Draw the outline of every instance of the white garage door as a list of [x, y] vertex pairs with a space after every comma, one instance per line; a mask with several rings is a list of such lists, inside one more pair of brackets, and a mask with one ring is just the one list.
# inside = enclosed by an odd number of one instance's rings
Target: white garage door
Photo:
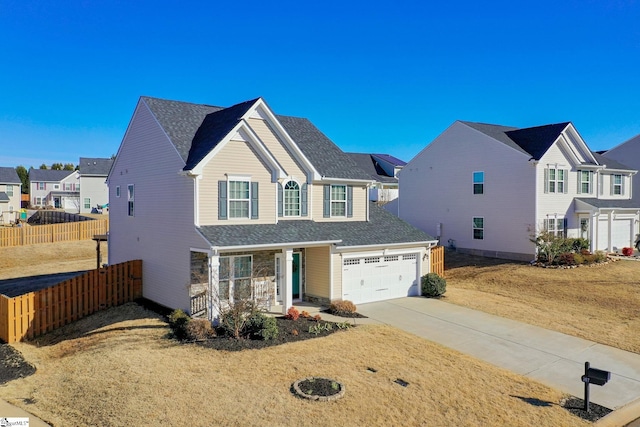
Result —
[[597, 235], [598, 237], [596, 250], [608, 250], [608, 244], [609, 244], [608, 240], [609, 230], [608, 231], [609, 222], [607, 218], [598, 220], [598, 231]]
[[612, 224], [612, 245], [614, 250], [621, 251], [623, 247], [632, 247], [631, 237], [632, 231], [632, 219], [615, 219]]
[[347, 258], [343, 259], [343, 272], [342, 276], [343, 286], [343, 299], [352, 301], [357, 304], [416, 295], [420, 294], [418, 265], [417, 260], [417, 253], [390, 256]]

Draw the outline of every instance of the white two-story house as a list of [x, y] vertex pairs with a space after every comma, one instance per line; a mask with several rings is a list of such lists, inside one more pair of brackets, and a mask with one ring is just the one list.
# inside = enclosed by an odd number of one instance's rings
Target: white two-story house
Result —
[[12, 224], [17, 218], [17, 214], [20, 210], [21, 204], [22, 183], [15, 169], [11, 167], [0, 167], [0, 224]]
[[31, 207], [40, 208], [50, 207], [76, 213], [80, 212], [80, 191], [79, 172], [76, 171], [29, 168], [30, 198]]
[[[296, 301], [307, 300], [325, 302], [344, 299], [359, 303], [420, 294], [419, 277], [429, 271], [430, 247], [436, 244], [435, 239], [368, 202], [368, 190], [374, 181], [307, 119], [275, 115], [261, 98], [224, 108], [141, 96], [108, 177], [110, 212], [109, 261], [114, 263], [135, 259], [143, 259], [143, 296], [160, 304], [195, 312], [191, 300], [205, 293], [227, 300], [264, 288], [273, 307], [284, 311]], [[216, 317], [215, 307], [210, 307], [209, 317]]]
[[101, 210], [109, 202], [108, 188], [106, 182], [107, 177], [114, 159], [106, 158], [85, 158], [81, 157], [79, 160], [79, 177], [80, 191], [79, 195], [80, 201], [80, 213], [89, 213]]
[[590, 240], [591, 250], [616, 251], [632, 246], [640, 218], [640, 205], [632, 200], [632, 178], [637, 171], [592, 152], [570, 122], [522, 129], [496, 125], [456, 121], [409, 162], [399, 174], [400, 187], [399, 216], [422, 230], [439, 238], [442, 244], [475, 254], [509, 259], [532, 260], [535, 255], [535, 246], [531, 241], [532, 237], [544, 230], [568, 237], [582, 237]]

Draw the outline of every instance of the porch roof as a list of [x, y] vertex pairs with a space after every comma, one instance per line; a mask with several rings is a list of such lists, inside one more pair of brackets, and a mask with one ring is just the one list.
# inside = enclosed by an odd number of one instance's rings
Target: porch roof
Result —
[[385, 245], [409, 243], [419, 243], [435, 241], [436, 239], [420, 230], [401, 220], [374, 203], [370, 203], [370, 221], [318, 222], [307, 220], [283, 220], [275, 224], [205, 226], [197, 228], [213, 247], [270, 246], [311, 243], [339, 243], [340, 247]]
[[576, 198], [576, 210], [583, 210], [591, 208], [590, 210], [594, 208], [597, 209], [610, 209], [633, 210], [640, 210], [640, 203], [637, 201], [627, 199], [621, 200], [612, 200], [592, 198]]
[[9, 197], [6, 192], [0, 192], [0, 202], [6, 202], [10, 201]]

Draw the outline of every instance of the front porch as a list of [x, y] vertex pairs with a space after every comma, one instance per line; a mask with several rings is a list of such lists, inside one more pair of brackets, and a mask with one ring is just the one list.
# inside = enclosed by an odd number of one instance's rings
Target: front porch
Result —
[[213, 320], [222, 309], [240, 300], [251, 301], [263, 310], [270, 313], [285, 314], [290, 307], [313, 302], [309, 307], [319, 307], [330, 301], [330, 247], [326, 245], [318, 247], [296, 247], [277, 250], [245, 251], [215, 253], [214, 252], [191, 250], [190, 314], [194, 316], [205, 316]]

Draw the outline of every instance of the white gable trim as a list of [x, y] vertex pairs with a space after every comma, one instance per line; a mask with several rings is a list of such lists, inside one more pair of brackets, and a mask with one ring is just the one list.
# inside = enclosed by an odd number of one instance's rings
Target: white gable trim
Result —
[[285, 172], [260, 139], [253, 131], [245, 120], [241, 120], [198, 164], [187, 173], [191, 175], [202, 175], [204, 166], [224, 148], [229, 141], [234, 140], [244, 141], [250, 144], [256, 151], [263, 161], [270, 166], [272, 174], [272, 180], [275, 181], [286, 176]]
[[589, 162], [593, 163], [597, 165], [599, 164], [593, 155], [591, 151], [580, 135], [575, 128], [572, 123], [569, 123], [566, 128], [562, 132], [562, 134], [565, 138], [565, 140], [570, 147], [570, 148], [574, 148], [578, 151], [575, 155], [579, 158], [584, 158], [584, 161], [579, 163]]
[[288, 134], [284, 128], [277, 119], [275, 115], [270, 109], [262, 98], [259, 98], [257, 102], [247, 111], [243, 117], [243, 121], [249, 118], [259, 118], [268, 121], [271, 126], [275, 131], [277, 135], [288, 147], [296, 160], [300, 163], [307, 174], [307, 182], [310, 183], [314, 180], [320, 179], [320, 175], [313, 165], [303, 153], [292, 138]]

